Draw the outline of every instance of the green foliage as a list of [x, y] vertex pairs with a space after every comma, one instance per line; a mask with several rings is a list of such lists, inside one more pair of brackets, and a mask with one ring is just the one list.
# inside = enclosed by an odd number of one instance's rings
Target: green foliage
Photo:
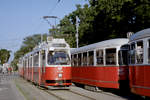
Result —
[[126, 38], [127, 31], [128, 32], [136, 32], [143, 29], [148, 28], [150, 25], [150, 12], [149, 14], [150, 8], [150, 1], [148, 0], [89, 0], [89, 5], [85, 4], [82, 8], [81, 5], [76, 5], [77, 9], [68, 15], [65, 16], [60, 22], [58, 30], [60, 30], [58, 35], [61, 34], [69, 34], [69, 37], [66, 37], [66, 39], [72, 47], [76, 47], [75, 37], [76, 29], [75, 25], [76, 20], [76, 16], [78, 16], [80, 20], [79, 31], [79, 46], [81, 46], [85, 45], [104, 40], [108, 39], [117, 38]]
[[5, 63], [7, 63], [10, 57], [10, 52], [12, 52], [6, 49], [1, 49], [0, 52], [0, 64], [3, 65]]

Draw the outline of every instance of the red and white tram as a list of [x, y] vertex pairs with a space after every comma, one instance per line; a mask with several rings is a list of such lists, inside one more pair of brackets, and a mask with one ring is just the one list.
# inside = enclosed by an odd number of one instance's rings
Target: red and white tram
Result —
[[24, 72], [23, 69], [23, 63], [22, 58], [20, 58], [18, 64], [17, 63], [18, 68], [18, 72], [21, 77], [23, 77]]
[[122, 85], [122, 87], [128, 86], [128, 65], [127, 67], [128, 46], [124, 44], [126, 44], [128, 43], [128, 39], [121, 38], [115, 39], [107, 40], [89, 45], [78, 48], [76, 48], [71, 50], [72, 64], [72, 82], [78, 85], [86, 87], [96, 87], [111, 88], [120, 89]]
[[67, 87], [71, 85], [71, 60], [70, 48], [68, 44], [66, 43], [64, 39], [50, 39], [49, 41], [41, 43], [39, 46], [35, 47], [33, 51], [27, 54], [19, 60], [19, 74], [24, 77], [24, 78], [33, 82], [39, 85], [47, 87], [51, 86]]
[[129, 60], [129, 70], [130, 82], [131, 92], [132, 92], [136, 94], [144, 96], [149, 96], [150, 98], [150, 28], [148, 29], [147, 29], [140, 31], [136, 33], [131, 36], [129, 42], [130, 48], [129, 55], [130, 53]]

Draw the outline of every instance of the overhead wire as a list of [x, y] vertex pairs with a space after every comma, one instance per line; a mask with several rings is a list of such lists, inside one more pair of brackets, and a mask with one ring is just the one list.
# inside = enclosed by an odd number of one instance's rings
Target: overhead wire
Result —
[[[49, 10], [48, 15], [50, 15], [55, 9], [60, 2], [62, 0], [58, 0], [53, 7]], [[38, 26], [35, 28], [33, 32], [34, 32], [39, 29], [40, 29], [41, 26], [44, 21], [42, 16], [40, 19], [42, 19]]]

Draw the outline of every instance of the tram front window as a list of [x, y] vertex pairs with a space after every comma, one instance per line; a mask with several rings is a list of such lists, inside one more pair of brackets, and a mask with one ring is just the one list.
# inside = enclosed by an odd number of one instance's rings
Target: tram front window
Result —
[[51, 51], [48, 53], [48, 64], [51, 65], [69, 65], [70, 63], [69, 55], [65, 52], [59, 51], [55, 52]]

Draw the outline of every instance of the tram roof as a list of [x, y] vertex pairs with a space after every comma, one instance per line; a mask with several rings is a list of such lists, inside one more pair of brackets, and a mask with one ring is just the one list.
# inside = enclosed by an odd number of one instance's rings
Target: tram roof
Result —
[[[49, 48], [52, 47], [56, 49], [60, 49], [65, 48], [63, 49], [69, 48], [70, 48], [70, 47], [66, 41], [64, 40], [66, 39], [60, 38], [51, 38], [50, 40], [46, 41], [43, 42], [38, 45], [30, 52], [24, 55], [23, 58], [28, 57], [33, 54], [41, 50], [44, 50]], [[64, 45], [65, 46], [62, 45], [63, 43]]]
[[149, 37], [150, 37], [150, 28], [148, 28], [137, 32], [130, 37], [130, 41], [132, 41], [144, 38]]
[[129, 40], [126, 38], [116, 38], [118, 39], [113, 39], [107, 40], [92, 44], [84, 46], [79, 48], [71, 49], [71, 53], [75, 53], [80, 52], [88, 51], [100, 48], [109, 48], [113, 47], [111, 48], [123, 45], [128, 43]]

